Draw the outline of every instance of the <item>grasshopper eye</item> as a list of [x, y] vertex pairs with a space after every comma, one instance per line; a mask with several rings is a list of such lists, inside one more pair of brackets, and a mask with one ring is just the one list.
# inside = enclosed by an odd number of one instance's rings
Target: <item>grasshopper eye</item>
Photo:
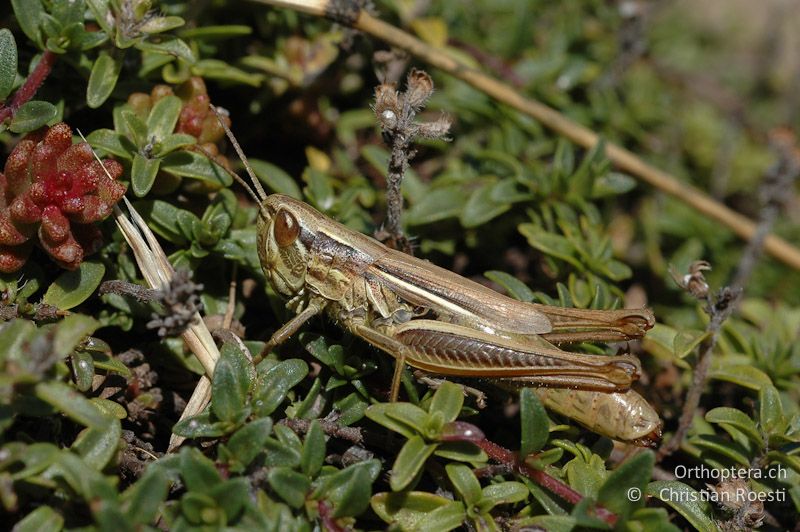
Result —
[[294, 216], [289, 212], [285, 210], [281, 210], [277, 213], [274, 228], [274, 233], [278, 246], [282, 247], [286, 247], [292, 244], [298, 237], [300, 233], [300, 226]]

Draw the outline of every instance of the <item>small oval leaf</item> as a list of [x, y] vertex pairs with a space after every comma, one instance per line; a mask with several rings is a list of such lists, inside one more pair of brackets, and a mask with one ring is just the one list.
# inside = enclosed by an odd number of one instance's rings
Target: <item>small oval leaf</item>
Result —
[[111, 94], [117, 83], [122, 67], [122, 58], [114, 58], [107, 52], [104, 51], [99, 54], [92, 67], [87, 87], [86, 97], [87, 103], [90, 108], [97, 108], [101, 106]]
[[37, 129], [43, 126], [55, 118], [58, 113], [57, 107], [48, 102], [36, 100], [25, 103], [18, 109], [8, 126], [9, 130], [15, 133], [26, 133]]
[[65, 272], [57, 278], [44, 295], [43, 302], [56, 307], [60, 310], [67, 310], [73, 308], [88, 299], [100, 284], [105, 273], [105, 267], [101, 262], [84, 261], [77, 270]]
[[0, 29], [0, 101], [5, 100], [12, 90], [17, 74], [17, 48], [12, 32], [6, 28]]

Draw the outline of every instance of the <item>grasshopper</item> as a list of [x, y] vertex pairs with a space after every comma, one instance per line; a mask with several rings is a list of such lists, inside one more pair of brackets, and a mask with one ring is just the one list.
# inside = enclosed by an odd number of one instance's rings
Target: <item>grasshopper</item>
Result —
[[[374, 239], [343, 226], [304, 203], [287, 196], [277, 194], [262, 197], [257, 227], [259, 256], [264, 273], [277, 293], [288, 299], [287, 307], [297, 314], [271, 337], [265, 352], [286, 340], [312, 317], [323, 313], [352, 333], [397, 359], [391, 389], [391, 400], [396, 400], [405, 363], [427, 372], [446, 376], [492, 378], [512, 386], [534, 385], [595, 392], [591, 394], [565, 394], [545, 402], [559, 404], [568, 411], [583, 411], [584, 423], [597, 430], [608, 414], [612, 427], [603, 432], [618, 432], [620, 416], [613, 415], [633, 405], [640, 409], [648, 403], [628, 388], [639, 377], [639, 362], [635, 357], [583, 355], [561, 350], [552, 344], [580, 341], [622, 341], [641, 337], [655, 322], [648, 310], [618, 310], [604, 311], [563, 308], [517, 301], [433, 264], [389, 248]], [[657, 429], [648, 423], [649, 431], [623, 429], [617, 438], [636, 441]], [[600, 415], [597, 424], [590, 420]]]
[[[391, 401], [396, 401], [405, 364], [441, 376], [486, 378], [505, 387], [540, 386], [570, 390], [543, 394], [545, 403], [596, 431], [627, 442], [652, 443], [661, 426], [656, 414], [643, 398], [629, 389], [640, 373], [639, 360], [631, 355], [611, 356], [587, 355], [560, 350], [555, 344], [583, 341], [625, 341], [642, 337], [654, 324], [653, 314], [647, 309], [600, 310], [573, 309], [517, 301], [433, 264], [388, 247], [333, 220], [303, 202], [282, 194], [267, 195], [254, 175], [250, 174], [253, 188], [236, 176], [258, 203], [257, 244], [262, 270], [276, 292], [288, 300], [287, 306], [296, 315], [273, 334], [261, 353], [266, 353], [289, 338], [309, 319], [322, 313], [347, 330], [396, 359], [390, 394]], [[231, 138], [242, 160], [246, 160], [235, 139]], [[638, 416], [641, 420], [625, 420], [629, 416]]]

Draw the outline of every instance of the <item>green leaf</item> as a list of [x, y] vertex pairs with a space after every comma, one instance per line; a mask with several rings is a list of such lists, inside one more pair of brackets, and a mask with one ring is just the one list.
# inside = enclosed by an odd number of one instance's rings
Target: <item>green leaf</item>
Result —
[[126, 409], [120, 404], [110, 400], [96, 397], [94, 397], [88, 400], [103, 413], [108, 416], [120, 420], [125, 419], [128, 415]]
[[643, 341], [646, 350], [657, 356], [667, 359], [671, 359], [675, 358], [680, 359], [684, 358], [693, 352], [696, 346], [704, 339], [706, 335], [703, 331], [683, 329], [679, 330], [661, 323], [656, 323], [652, 329], [648, 332]]
[[324, 477], [315, 491], [315, 497], [323, 497], [333, 504], [334, 510], [333, 517], [355, 516], [360, 515], [368, 507], [373, 483], [380, 472], [380, 463], [376, 458], [351, 465], [335, 474]]
[[17, 48], [12, 32], [6, 28], [0, 29], [0, 101], [5, 101], [12, 89], [17, 75]]
[[36, 443], [29, 445], [25, 445], [20, 442], [16, 442], [7, 445], [4, 449], [11, 450], [13, 454], [9, 463], [15, 460], [24, 464], [22, 468], [17, 471], [16, 467], [11, 477], [14, 481], [28, 478], [32, 476], [37, 475], [48, 468], [57, 460], [62, 451], [54, 445], [49, 443]]
[[213, 462], [202, 454], [199, 450], [192, 448], [183, 448], [180, 454], [180, 472], [185, 484], [187, 490], [203, 493], [207, 493], [213, 487], [218, 485], [223, 481]]
[[429, 409], [429, 413], [440, 412], [443, 416], [445, 424], [456, 420], [461, 411], [464, 399], [464, 392], [462, 387], [449, 381], [444, 381], [437, 391], [434, 394]]
[[176, 150], [195, 145], [198, 141], [191, 135], [180, 133], [174, 133], [172, 134], [168, 134], [155, 143], [153, 152], [159, 156], [163, 156]]
[[522, 224], [517, 228], [521, 234], [526, 237], [530, 245], [546, 254], [565, 261], [581, 270], [583, 269], [582, 264], [574, 257], [575, 249], [572, 243], [565, 237], [557, 234], [548, 232], [541, 228], [533, 224]]
[[764, 386], [759, 391], [759, 423], [763, 431], [768, 435], [779, 434], [785, 431], [786, 427], [786, 419], [784, 415], [782, 404], [777, 389], [773, 386]]
[[501, 271], [492, 271], [484, 272], [485, 277], [503, 287], [508, 293], [512, 297], [518, 300], [526, 302], [532, 302], [534, 298], [534, 294], [532, 290], [520, 280], [513, 276]]
[[463, 503], [459, 501], [452, 501], [446, 505], [436, 509], [426, 515], [419, 523], [419, 528], [415, 529], [420, 532], [445, 532], [457, 528], [461, 526], [466, 517], [466, 511]]
[[[417, 432], [424, 433], [429, 423], [429, 414], [419, 407], [410, 403], [392, 403], [386, 405], [385, 413], [389, 417], [395, 420], [403, 423]], [[380, 405], [372, 405], [377, 407]], [[370, 411], [374, 408], [370, 407]], [[374, 410], [379, 410], [376, 407]]]
[[58, 455], [58, 459], [44, 475], [50, 477], [60, 477], [76, 492], [86, 500], [93, 500], [110, 499], [116, 497], [116, 492], [105, 477], [93, 469], [88, 467], [84, 461], [74, 454], [68, 451], [63, 451]]
[[[385, 492], [374, 495], [370, 500], [370, 504], [374, 512], [386, 523], [399, 525], [402, 530], [420, 530], [421, 524], [428, 514], [439, 508], [454, 503], [449, 499], [427, 492], [410, 491], [412, 492]], [[461, 505], [462, 515], [455, 527], [463, 521], [463, 505]]]
[[212, 411], [221, 420], [233, 422], [241, 418], [250, 384], [248, 369], [249, 361], [234, 343], [225, 343], [221, 350], [221, 355], [215, 367], [212, 382]]
[[41, 0], [11, 0], [17, 23], [28, 38], [42, 48], [40, 26], [45, 13]]
[[27, 102], [20, 107], [14, 115], [7, 128], [15, 133], [26, 133], [37, 129], [43, 126], [52, 120], [58, 115], [58, 108], [49, 102], [35, 100]]
[[85, 392], [91, 388], [95, 372], [92, 356], [85, 352], [75, 352], [70, 359], [76, 386], [79, 391]]
[[299, 508], [303, 506], [311, 486], [310, 480], [306, 476], [287, 467], [275, 467], [269, 472], [268, 481], [273, 490], [288, 504], [294, 508]]
[[75, 421], [85, 426], [102, 431], [108, 431], [111, 423], [116, 421], [109, 416], [105, 415], [94, 405], [90, 401], [70, 387], [58, 381], [48, 381], [37, 384], [35, 390], [36, 396], [40, 399], [51, 405]]
[[158, 158], [150, 159], [138, 153], [134, 155], [131, 171], [131, 183], [134, 194], [139, 197], [143, 197], [149, 192], [153, 185], [162, 160]]
[[626, 518], [637, 508], [644, 506], [644, 498], [640, 497], [636, 500], [629, 496], [631, 489], [637, 489], [639, 494], [643, 493], [652, 474], [652, 470], [655, 463], [655, 455], [651, 451], [646, 451], [635, 456], [616, 468], [607, 478], [605, 482], [600, 488], [598, 492], [597, 502], [621, 517]]
[[121, 440], [121, 425], [117, 422], [111, 422], [106, 428], [101, 430], [92, 428], [84, 429], [79, 435], [71, 447], [71, 449], [83, 458], [85, 462], [98, 471], [102, 471], [115, 456]]
[[123, 144], [121, 135], [115, 131], [110, 129], [101, 128], [93, 131], [86, 136], [87, 142], [97, 150], [103, 150], [113, 155], [129, 160], [131, 159], [132, 155], [128, 149]]
[[475, 505], [481, 498], [482, 494], [482, 490], [479, 482], [470, 468], [464, 464], [452, 463], [446, 466], [447, 475], [454, 487], [468, 507]]
[[466, 193], [462, 185], [456, 185], [430, 190], [418, 202], [414, 202], [405, 214], [405, 220], [408, 225], [423, 225], [459, 216], [467, 199]]
[[410, 485], [417, 477], [421, 472], [425, 462], [432, 453], [436, 449], [436, 445], [430, 444], [426, 444], [421, 436], [415, 435], [408, 439], [398, 454], [394, 463], [391, 473], [390, 485], [393, 491], [399, 491], [404, 489]]
[[636, 180], [629, 175], [617, 172], [608, 172], [608, 173], [595, 179], [592, 186], [592, 190], [591, 194], [592, 198], [599, 198], [624, 194], [636, 187]]
[[263, 416], [270, 415], [284, 400], [288, 391], [304, 379], [308, 373], [308, 365], [301, 359], [289, 359], [275, 365], [258, 378], [252, 401], [254, 412], [257, 416]]
[[105, 267], [101, 262], [85, 261], [80, 264], [79, 269], [62, 273], [47, 290], [43, 298], [42, 302], [56, 307], [60, 310], [67, 310], [75, 307], [83, 302], [92, 295], [101, 282], [105, 273]]
[[237, 465], [231, 469], [236, 472], [241, 471], [244, 467], [248, 466], [263, 449], [266, 440], [271, 432], [272, 426], [272, 419], [265, 417], [251, 422], [247, 424], [235, 433], [226, 444], [227, 449], [236, 461]]
[[64, 522], [64, 517], [49, 506], [40, 506], [14, 525], [13, 532], [58, 532], [63, 528]]
[[183, 26], [186, 22], [181, 17], [175, 16], [164, 16], [162, 17], [154, 17], [149, 19], [137, 29], [143, 33], [154, 34], [163, 32]]
[[365, 413], [366, 416], [373, 421], [408, 438], [416, 435], [419, 431], [413, 427], [388, 415], [388, 410], [394, 405], [387, 403], [378, 403], [368, 407]]
[[488, 512], [495, 506], [502, 504], [509, 504], [521, 501], [526, 499], [530, 493], [527, 487], [523, 483], [514, 481], [508, 481], [497, 484], [492, 484], [483, 488], [480, 502], [479, 504], [483, 513]]
[[76, 346], [97, 329], [101, 325], [98, 321], [88, 316], [79, 314], [71, 314], [62, 320], [58, 325], [55, 333], [54, 342], [54, 353], [60, 358], [64, 358], [74, 350]]
[[655, 481], [648, 484], [646, 494], [659, 499], [671, 507], [679, 513], [697, 530], [708, 532], [718, 531], [719, 529], [713, 519], [709, 517], [712, 513], [709, 505], [695, 489], [679, 481]]
[[468, 228], [477, 227], [484, 224], [502, 214], [510, 209], [511, 205], [507, 203], [498, 203], [492, 198], [493, 183], [488, 183], [473, 191], [460, 214], [460, 221], [463, 227]]
[[121, 71], [123, 60], [121, 56], [115, 58], [105, 51], [101, 51], [99, 54], [92, 67], [87, 87], [86, 98], [87, 103], [90, 108], [98, 108], [108, 99], [117, 83]]
[[232, 183], [233, 179], [225, 170], [205, 156], [194, 152], [180, 150], [169, 153], [162, 160], [161, 169], [174, 175], [204, 181], [220, 187], [229, 187]]
[[691, 444], [702, 449], [714, 452], [746, 467], [750, 462], [750, 451], [737, 441], [730, 441], [720, 436], [709, 434], [700, 434], [690, 439]]
[[180, 506], [181, 512], [190, 523], [196, 524], [205, 523], [218, 525], [212, 529], [220, 527], [224, 521], [224, 516], [217, 505], [215, 500], [207, 493], [194, 491], [184, 494], [180, 501]]
[[543, 448], [547, 441], [549, 436], [549, 420], [543, 405], [534, 391], [528, 388], [524, 388], [520, 393], [521, 446], [520, 449], [520, 455], [524, 457], [537, 452]]
[[182, 59], [190, 64], [195, 63], [196, 59], [191, 49], [183, 40], [173, 37], [165, 36], [161, 36], [158, 42], [141, 41], [135, 44], [139, 50], [148, 51], [173, 56]]
[[289, 445], [281, 441], [269, 437], [264, 441], [265, 459], [265, 465], [270, 466], [284, 466], [292, 468], [300, 465], [301, 452]]
[[315, 419], [311, 422], [304, 442], [303, 451], [301, 455], [301, 468], [304, 473], [310, 477], [316, 477], [324, 463], [326, 447], [324, 433], [319, 421]]
[[168, 95], [158, 100], [153, 106], [149, 113], [146, 124], [149, 136], [155, 137], [157, 143], [169, 135], [174, 131], [181, 112], [182, 101], [179, 97], [172, 95]]
[[737, 409], [728, 407], [718, 407], [707, 412], [705, 416], [706, 421], [723, 425], [731, 425], [742, 432], [754, 443], [759, 447], [763, 447], [764, 443], [762, 438], [754, 421], [743, 412]]
[[247, 502], [249, 498], [250, 486], [250, 480], [246, 477], [239, 477], [230, 479], [211, 489], [208, 493], [215, 501], [217, 505], [223, 509], [228, 522], [232, 522], [236, 520]]
[[473, 464], [483, 463], [489, 460], [486, 453], [474, 444], [466, 441], [451, 441], [441, 443], [438, 445], [434, 454], [452, 461], [456, 461], [467, 462]]
[[231, 425], [224, 421], [212, 420], [210, 412], [207, 411], [200, 414], [181, 420], [173, 426], [172, 431], [174, 434], [188, 438], [211, 437], [218, 437], [226, 434], [227, 430]]
[[152, 140], [148, 136], [146, 124], [131, 110], [122, 107], [120, 114], [121, 122], [117, 128], [125, 136], [129, 138], [137, 148], [142, 149]]
[[302, 194], [299, 187], [294, 179], [286, 172], [277, 166], [269, 162], [257, 159], [250, 159], [250, 163], [254, 172], [258, 178], [270, 191], [288, 195], [296, 199], [302, 199]]
[[146, 468], [143, 475], [130, 487], [122, 494], [121, 498], [123, 510], [127, 519], [134, 523], [149, 524], [154, 520], [167, 496], [169, 488], [169, 479], [164, 469], [156, 464]]
[[731, 382], [743, 387], [757, 391], [766, 386], [773, 386], [772, 381], [768, 375], [758, 368], [749, 365], [725, 363], [723, 360], [713, 359], [709, 373], [709, 378]]
[[178, 32], [179, 37], [186, 39], [196, 39], [207, 40], [228, 38], [232, 37], [249, 35], [253, 33], [253, 27], [246, 25], [232, 25], [205, 25], [200, 27], [196, 27], [184, 29]]

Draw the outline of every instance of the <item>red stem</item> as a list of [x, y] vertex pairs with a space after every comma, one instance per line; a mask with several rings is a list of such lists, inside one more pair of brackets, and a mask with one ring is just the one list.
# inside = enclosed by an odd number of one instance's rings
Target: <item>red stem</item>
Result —
[[[456, 422], [451, 424], [455, 430], [447, 431], [442, 440], [449, 441], [469, 441], [481, 448], [489, 457], [497, 461], [510, 466], [518, 473], [529, 478], [539, 485], [547, 489], [564, 500], [572, 504], [578, 504], [584, 496], [561, 481], [542, 471], [534, 468], [519, 460], [517, 454], [485, 438], [478, 428], [463, 422]], [[617, 515], [601, 505], [595, 507], [596, 516], [611, 526], [615, 526], [618, 519]]]
[[340, 526], [333, 517], [331, 507], [324, 501], [318, 501], [318, 512], [323, 526], [323, 530], [330, 532], [345, 532], [345, 529]]
[[16, 92], [12, 98], [8, 106], [4, 106], [0, 105], [0, 123], [12, 117], [21, 106], [33, 98], [39, 88], [50, 73], [57, 57], [56, 53], [46, 50], [42, 55], [39, 61], [33, 71], [20, 88]]

